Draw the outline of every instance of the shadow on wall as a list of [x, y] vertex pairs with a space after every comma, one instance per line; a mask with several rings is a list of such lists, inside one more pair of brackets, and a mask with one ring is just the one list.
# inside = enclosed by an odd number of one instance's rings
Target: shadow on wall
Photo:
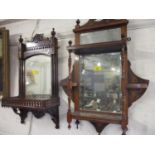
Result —
[[129, 110], [129, 123], [128, 127], [129, 129], [129, 133], [127, 134], [155, 134], [155, 101], [155, 94], [154, 96], [155, 88], [155, 82], [151, 82], [150, 80], [149, 86], [147, 90], [144, 95], [131, 106]]

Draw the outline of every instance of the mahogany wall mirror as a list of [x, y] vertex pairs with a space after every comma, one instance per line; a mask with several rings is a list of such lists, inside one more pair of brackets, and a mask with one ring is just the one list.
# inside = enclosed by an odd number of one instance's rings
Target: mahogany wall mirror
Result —
[[15, 97], [3, 98], [3, 106], [12, 107], [17, 114], [21, 117], [21, 122], [23, 124], [28, 112], [31, 111], [34, 115], [34, 116], [38, 118], [42, 117], [45, 113], [49, 113], [52, 119], [56, 125], [56, 128], [59, 128], [59, 103], [58, 80], [58, 49], [57, 38], [55, 37], [55, 33], [54, 28], [51, 34], [51, 38], [44, 38], [43, 34], [39, 34], [35, 35], [32, 41], [24, 43], [22, 38], [19, 39], [20, 43], [19, 58], [19, 96]]
[[[145, 80], [138, 77], [131, 71], [130, 66], [127, 55], [127, 41], [130, 40], [127, 36], [127, 27], [128, 21], [123, 19], [117, 20], [108, 19], [102, 20], [97, 20], [91, 19], [84, 25], [80, 26], [80, 22], [81, 21], [77, 20], [77, 24], [74, 30], [75, 36], [75, 45], [72, 45], [72, 43], [70, 40], [68, 49], [69, 53], [69, 77], [61, 81], [61, 85], [62, 85], [65, 91], [68, 96], [68, 111], [67, 116], [68, 126], [70, 129], [72, 119], [76, 120], [77, 129], [81, 119], [82, 120], [86, 120], [91, 122], [94, 126], [99, 134], [100, 134], [104, 127], [110, 123], [119, 124], [121, 125], [123, 131], [122, 134], [126, 134], [128, 121], [128, 107], [144, 93], [148, 85], [148, 80]], [[72, 100], [74, 104], [74, 108], [71, 107]]]
[[4, 28], [0, 28], [0, 100], [2, 97], [6, 97], [9, 96], [10, 92], [9, 87], [10, 87], [9, 80], [10, 82], [9, 77], [9, 31]]

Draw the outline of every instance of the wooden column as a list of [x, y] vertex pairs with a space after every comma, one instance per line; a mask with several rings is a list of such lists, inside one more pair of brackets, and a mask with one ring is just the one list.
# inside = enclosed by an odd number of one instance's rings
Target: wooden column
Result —
[[[67, 84], [68, 90], [68, 109], [67, 116], [68, 128], [71, 128], [71, 125], [70, 124], [72, 120], [71, 111], [71, 106], [72, 92], [72, 72], [71, 71], [72, 65], [71, 50], [69, 50], [68, 66], [69, 70], [68, 85]], [[73, 45], [72, 44], [72, 41], [69, 41], [69, 46]]]

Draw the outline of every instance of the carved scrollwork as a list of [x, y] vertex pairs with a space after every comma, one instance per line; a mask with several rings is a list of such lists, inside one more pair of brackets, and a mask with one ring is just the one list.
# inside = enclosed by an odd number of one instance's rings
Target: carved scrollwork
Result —
[[99, 135], [100, 135], [102, 131], [108, 124], [109, 123], [101, 123], [90, 121], [90, 122], [95, 128]]
[[33, 37], [32, 41], [35, 42], [43, 41], [44, 39], [44, 34], [37, 34]]
[[89, 31], [109, 28], [120, 26], [119, 27], [122, 25], [127, 25], [128, 21], [129, 20], [121, 19], [89, 19], [88, 22], [83, 25], [80, 26], [80, 20], [77, 20], [76, 23], [75, 29], [73, 30], [75, 33], [82, 32], [87, 32]]
[[82, 26], [96, 25], [95, 24], [103, 23], [102, 24], [104, 23], [105, 24], [116, 21], [118, 20], [115, 19], [91, 19], [89, 20], [88, 21], [88, 22]]
[[43, 111], [34, 110], [33, 112], [32, 110], [33, 115], [37, 118], [39, 119], [40, 118], [44, 116], [45, 114], [45, 112]]

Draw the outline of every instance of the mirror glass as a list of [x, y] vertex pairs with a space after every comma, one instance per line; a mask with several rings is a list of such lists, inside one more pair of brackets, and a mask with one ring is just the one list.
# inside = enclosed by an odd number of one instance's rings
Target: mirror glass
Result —
[[97, 111], [104, 112], [121, 113], [121, 95], [122, 97], [121, 90], [121, 61], [121, 57], [120, 53], [103, 53], [105, 54], [86, 55], [82, 55], [79, 57], [80, 71], [80, 94], [79, 99], [80, 107], [78, 107], [82, 110]]
[[113, 29], [107, 30], [93, 31], [95, 32], [82, 33], [80, 36], [80, 44], [87, 44], [96, 43], [103, 42], [114, 41], [121, 40], [121, 30], [120, 28], [117, 28]]
[[25, 63], [25, 70], [26, 92], [26, 96], [41, 96], [41, 99], [44, 96], [51, 96], [52, 89], [51, 86], [52, 79], [51, 78], [51, 58], [47, 56], [39, 55], [38, 56], [34, 56], [27, 59]]
[[0, 92], [4, 91], [3, 90], [3, 57], [2, 44], [2, 36], [0, 33]]

